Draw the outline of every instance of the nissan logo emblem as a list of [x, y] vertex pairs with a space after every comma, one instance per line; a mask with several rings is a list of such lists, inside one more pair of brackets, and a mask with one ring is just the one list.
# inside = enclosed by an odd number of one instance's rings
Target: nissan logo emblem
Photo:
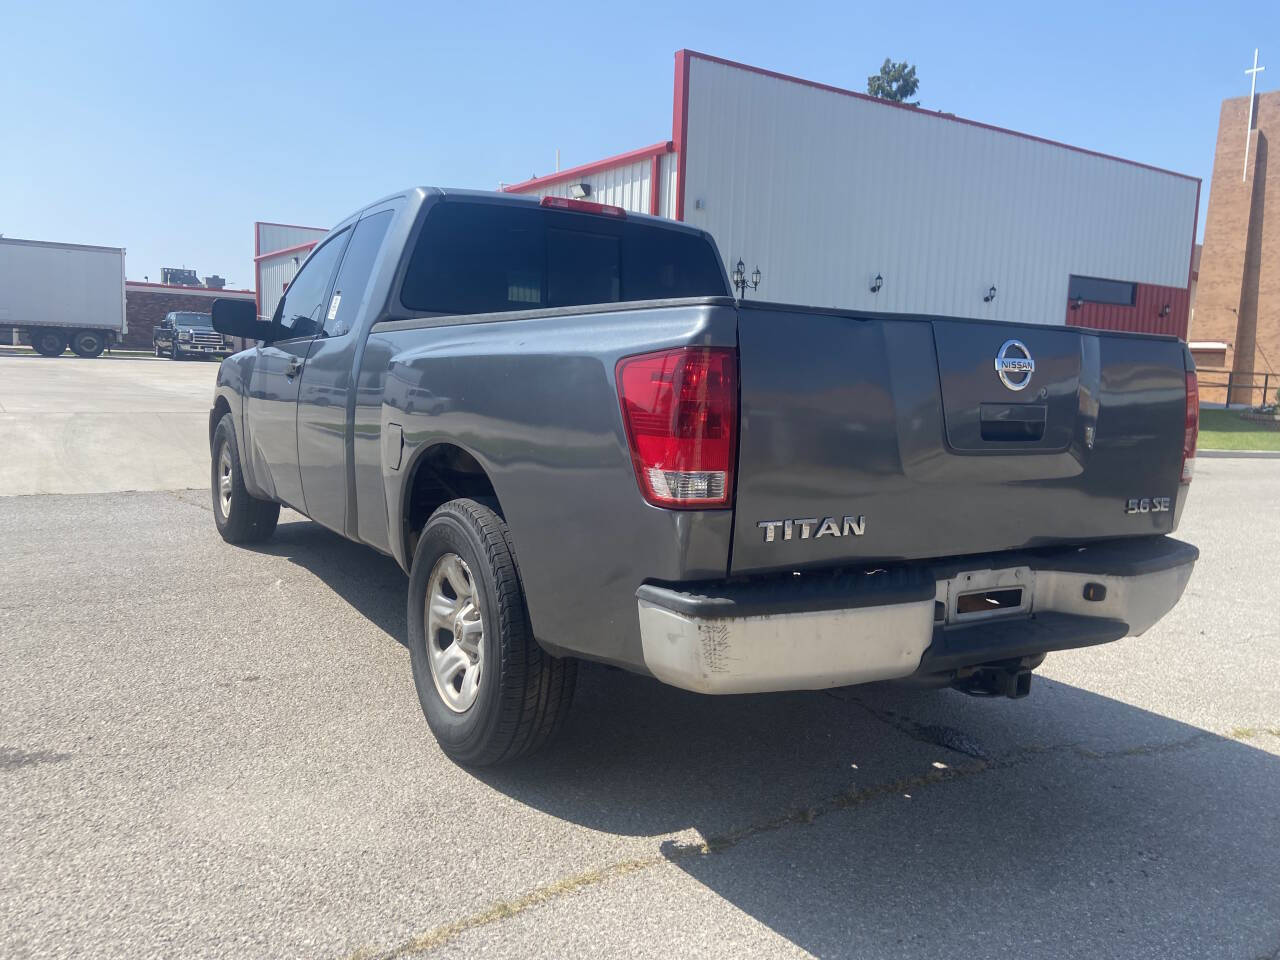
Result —
[[1002, 383], [1011, 391], [1020, 391], [1030, 384], [1035, 369], [1035, 365], [1029, 350], [1020, 340], [1010, 339], [1003, 344], [996, 355], [994, 368]]

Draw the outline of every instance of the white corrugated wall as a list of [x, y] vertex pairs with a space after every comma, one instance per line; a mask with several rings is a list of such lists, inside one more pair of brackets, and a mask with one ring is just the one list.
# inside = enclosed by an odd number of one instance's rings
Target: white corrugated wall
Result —
[[[265, 317], [271, 317], [287, 283], [291, 282], [309, 251], [293, 249], [303, 244], [314, 244], [328, 234], [327, 229], [262, 222], [255, 224], [257, 249], [261, 258], [256, 263], [256, 279], [260, 314]], [[273, 251], [293, 250], [272, 257]]]
[[[684, 220], [712, 232], [728, 265], [741, 257], [749, 270], [758, 264], [763, 275], [759, 298], [824, 306], [1063, 324], [1069, 274], [1172, 286], [1186, 286], [1198, 187], [1195, 180], [920, 112], [896, 108], [694, 57], [690, 68]], [[877, 273], [883, 277], [883, 289], [875, 296], [868, 289]], [[998, 296], [988, 305], [982, 298], [993, 284]]]
[[258, 254], [265, 254], [306, 243], [316, 242], [327, 234], [327, 229], [259, 222], [256, 226], [258, 232], [257, 243]]
[[309, 251], [301, 251], [294, 254], [284, 254], [268, 257], [258, 262], [258, 294], [260, 315], [269, 318], [273, 315], [276, 307], [283, 294], [285, 287], [297, 273], [301, 264], [307, 257]]
[[675, 218], [676, 214], [675, 206], [678, 171], [678, 158], [676, 154], [670, 152], [661, 155], [659, 165], [659, 198], [658, 215], [669, 218]]

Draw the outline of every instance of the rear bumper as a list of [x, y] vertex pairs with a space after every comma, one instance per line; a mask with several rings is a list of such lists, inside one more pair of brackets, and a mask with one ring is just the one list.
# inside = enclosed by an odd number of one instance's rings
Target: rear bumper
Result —
[[[851, 570], [672, 586], [645, 584], [636, 592], [644, 662], [653, 676], [675, 686], [703, 693], [738, 693], [825, 688], [924, 674], [944, 674], [967, 667], [1106, 642], [1143, 633], [1178, 603], [1199, 555], [1195, 546], [1167, 537], [1152, 537], [1046, 550], [1011, 552], [870, 571]], [[1008, 609], [968, 611], [959, 599], [987, 590], [1019, 599]]]

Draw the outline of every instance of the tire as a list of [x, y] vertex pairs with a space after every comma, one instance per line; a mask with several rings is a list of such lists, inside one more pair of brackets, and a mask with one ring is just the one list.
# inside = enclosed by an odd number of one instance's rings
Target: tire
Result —
[[215, 523], [219, 533], [226, 542], [235, 544], [265, 541], [272, 536], [277, 525], [281, 504], [253, 497], [245, 487], [232, 414], [226, 413], [216, 427], [211, 453], [211, 488]]
[[[426, 720], [443, 751], [460, 765], [485, 766], [512, 760], [543, 747], [564, 725], [576, 685], [577, 661], [548, 655], [533, 637], [523, 591], [504, 520], [490, 508], [467, 498], [444, 503], [429, 519], [418, 542], [412, 564], [408, 596], [409, 645], [414, 682]], [[481, 629], [474, 643], [475, 657], [458, 641], [477, 622]], [[428, 596], [444, 597], [439, 614], [427, 614]], [[451, 590], [456, 595], [451, 611], [444, 613], [454, 576], [467, 582]]]
[[30, 337], [32, 348], [39, 354], [46, 357], [57, 357], [63, 353], [67, 345], [67, 338], [65, 332], [60, 330], [46, 328], [33, 330]]
[[70, 345], [73, 352], [83, 358], [95, 358], [101, 355], [106, 347], [106, 338], [100, 331], [92, 330], [79, 330], [72, 335]]
[[174, 361], [178, 361], [181, 359], [182, 355], [176, 339], [170, 344], [170, 359]]
[[158, 343], [153, 343], [154, 354], [158, 358], [162, 357], [162, 352], [160, 347]]

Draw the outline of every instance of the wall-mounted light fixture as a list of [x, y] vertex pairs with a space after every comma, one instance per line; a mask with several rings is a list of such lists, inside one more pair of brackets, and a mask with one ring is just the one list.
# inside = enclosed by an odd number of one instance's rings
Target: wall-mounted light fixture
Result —
[[575, 199], [582, 199], [590, 196], [592, 191], [591, 183], [572, 183], [569, 188], [571, 197]]
[[883, 277], [878, 273], [872, 281], [869, 288], [871, 293], [876, 294], [882, 289], [883, 283]]
[[1171, 304], [1165, 303], [1159, 312], [1159, 316], [1162, 318], [1166, 318], [1170, 315], [1171, 311]]
[[995, 285], [992, 285], [983, 299], [984, 303], [989, 303], [993, 301], [997, 294], [997, 289]]
[[1070, 309], [1074, 311], [1080, 309], [1084, 303], [1083, 298], [1077, 297], [1072, 299]]
[[739, 258], [731, 277], [734, 285], [739, 291], [741, 299], [745, 299], [745, 292], [747, 288], [754, 290], [758, 289], [762, 276], [761, 271], [757, 265], [750, 278], [746, 278], [744, 262]]

